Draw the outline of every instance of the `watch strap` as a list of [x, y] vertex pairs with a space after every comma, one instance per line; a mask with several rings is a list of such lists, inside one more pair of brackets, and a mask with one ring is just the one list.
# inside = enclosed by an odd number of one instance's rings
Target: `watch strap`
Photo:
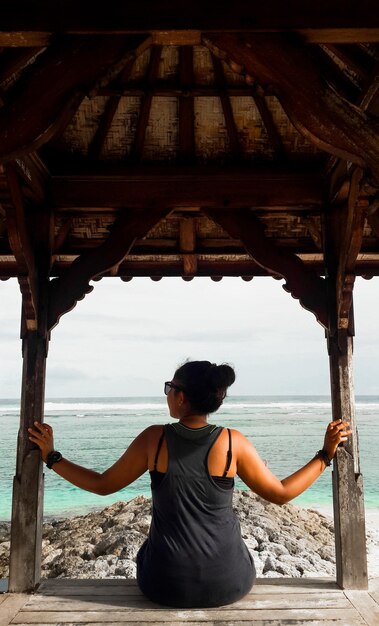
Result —
[[48, 469], [51, 469], [53, 465], [54, 464], [62, 460], [62, 455], [59, 451], [53, 450], [48, 455], [46, 461], [46, 465]]

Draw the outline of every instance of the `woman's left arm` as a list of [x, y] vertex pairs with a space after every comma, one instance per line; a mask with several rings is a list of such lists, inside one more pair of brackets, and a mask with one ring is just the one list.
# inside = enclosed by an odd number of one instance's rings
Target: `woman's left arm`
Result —
[[[322, 473], [326, 466], [326, 461], [319, 457], [314, 457], [304, 466], [291, 475], [280, 481], [263, 462], [254, 448], [246, 438], [239, 434], [237, 440], [239, 450], [237, 462], [237, 472], [241, 479], [256, 493], [270, 502], [281, 504], [285, 504], [305, 491]], [[349, 424], [337, 419], [329, 424], [325, 434], [323, 450], [330, 460], [334, 457], [339, 444], [346, 441], [352, 432], [349, 428]]]

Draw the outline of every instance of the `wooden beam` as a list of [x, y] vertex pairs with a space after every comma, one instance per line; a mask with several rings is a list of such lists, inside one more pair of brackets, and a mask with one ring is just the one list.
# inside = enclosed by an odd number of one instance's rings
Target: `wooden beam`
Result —
[[41, 159], [36, 153], [33, 152], [16, 159], [13, 164], [23, 182], [23, 194], [25, 198], [32, 199], [34, 207], [41, 205], [46, 201], [47, 190], [49, 182], [49, 173], [44, 162]]
[[[144, 145], [146, 131], [149, 119], [153, 95], [150, 93], [145, 94], [141, 100], [140, 110], [133, 144], [130, 151], [129, 160], [131, 162], [139, 162], [142, 156]], [[162, 50], [162, 46], [152, 46], [149, 64], [146, 79], [147, 85], [153, 84], [156, 80], [158, 75]]]
[[[94, 137], [88, 149], [88, 156], [93, 159], [97, 159], [99, 157], [108, 133], [120, 102], [121, 95], [112, 95], [107, 101], [104, 112], [99, 123]], [[115, 81], [118, 87], [122, 87], [129, 78], [135, 59], [131, 57], [122, 71]]]
[[223, 92], [227, 84], [221, 60], [211, 54], [215, 79], [217, 86], [221, 90], [220, 97], [222, 107], [229, 141], [230, 151], [235, 159], [241, 158], [241, 148], [239, 140], [238, 132], [234, 117], [234, 115], [229, 96]]
[[195, 218], [184, 218], [180, 220], [179, 227], [180, 250], [182, 254], [183, 262], [183, 271], [185, 276], [194, 276], [197, 272], [197, 255], [193, 254], [196, 249], [196, 223]]
[[41, 47], [30, 47], [28, 48], [24, 48], [14, 49], [10, 48], [3, 51], [0, 58], [1, 62], [0, 77], [0, 83], [2, 83], [8, 79], [14, 74], [22, 70], [33, 57], [37, 55], [42, 49]]
[[253, 93], [253, 98], [267, 132], [268, 137], [274, 151], [276, 157], [279, 161], [285, 157], [285, 152], [283, 142], [279, 132], [274, 122], [271, 112], [268, 107], [264, 96], [257, 93]]
[[49, 292], [48, 329], [50, 330], [56, 325], [63, 314], [69, 311], [94, 288], [89, 285], [89, 281], [97, 277], [121, 262], [131, 249], [136, 239], [145, 235], [161, 219], [166, 216], [169, 210], [161, 208], [142, 212], [133, 210], [125, 210], [113, 226], [112, 231], [107, 240], [95, 250], [91, 250], [77, 258], [62, 277], [49, 282]]
[[321, 205], [324, 200], [325, 181], [319, 173], [309, 172], [301, 172], [300, 168], [288, 169], [255, 168], [235, 170], [216, 168], [172, 168], [156, 167], [158, 168], [123, 169], [103, 170], [103, 174], [74, 173], [65, 175], [53, 174], [51, 181], [51, 198], [52, 206], [60, 208], [79, 207], [111, 207], [122, 208], [126, 205], [132, 207], [165, 206], [178, 207], [193, 206], [216, 207], [266, 206], [285, 207], [300, 205]]
[[328, 43], [325, 47], [336, 57], [350, 70], [358, 77], [358, 81], [365, 84], [370, 78], [370, 76], [372, 65], [376, 63], [372, 57], [364, 58], [358, 54], [359, 50], [356, 50], [355, 47], [333, 45]]
[[22, 305], [25, 318], [25, 322], [29, 330], [36, 330], [38, 322], [38, 285], [34, 254], [27, 222], [26, 220], [24, 204], [18, 177], [14, 167], [8, 165], [6, 168], [6, 176], [8, 184], [9, 195], [7, 200], [3, 201], [3, 207], [5, 208], [8, 239], [17, 263], [17, 269], [18, 280], [22, 296]]
[[[174, 30], [174, 31], [149, 28], [145, 25], [134, 29], [128, 28], [111, 30], [87, 29], [85, 34], [82, 30], [75, 30], [74, 27], [66, 31], [66, 34], [84, 34], [90, 35], [115, 33], [118, 35], [122, 33], [126, 35], [150, 32], [154, 43], [158, 45], [201, 45], [201, 31], [209, 33], [216, 32], [235, 32], [239, 33], [250, 32], [286, 32], [297, 33], [306, 44], [336, 44], [379, 43], [379, 27], [366, 27], [314, 28], [300, 28], [296, 29], [290, 28], [255, 28], [250, 25], [240, 25], [236, 28], [221, 26], [217, 29], [210, 23], [200, 30]], [[36, 31], [30, 30], [9, 30], [0, 32], [0, 46], [9, 48], [42, 47], [49, 46], [54, 40], [56, 32], [52, 30]], [[172, 31], [174, 35], [170, 36]]]
[[301, 306], [315, 314], [317, 320], [326, 328], [328, 324], [326, 305], [326, 285], [324, 280], [315, 274], [306, 270], [305, 266], [297, 256], [277, 247], [265, 236], [263, 226], [257, 217], [248, 209], [240, 209], [233, 212], [227, 211], [216, 211], [211, 209], [206, 211], [211, 218], [220, 225], [233, 237], [241, 240], [247, 251], [257, 263], [273, 274], [285, 278], [286, 282], [283, 288], [290, 293], [294, 298], [299, 299]]
[[180, 84], [184, 94], [179, 97], [179, 133], [178, 158], [180, 163], [185, 163], [189, 164], [193, 162], [195, 158], [195, 143], [194, 120], [194, 101], [188, 90], [192, 88], [194, 82], [193, 61], [193, 48], [190, 46], [181, 46], [179, 49], [179, 76]]
[[21, 77], [12, 96], [0, 110], [0, 162], [16, 158], [36, 149], [64, 128], [72, 117], [86, 94], [97, 85], [99, 81], [109, 81], [131, 57], [136, 57], [147, 43], [146, 37], [138, 36], [128, 38], [120, 37], [85, 38], [75, 37], [62, 38], [53, 44], [37, 57], [26, 76]]
[[371, 0], [361, 0], [359, 7], [352, 3], [344, 3], [342, 11], [340, 0], [321, 0], [316, 4], [305, 4], [300, 0], [291, 0], [287, 5], [277, 0], [268, 0], [264, 3], [252, 3], [247, 0], [236, 0], [232, 5], [224, 0], [219, 0], [216, 12], [213, 0], [193, 0], [183, 13], [182, 7], [174, 0], [165, 0], [157, 4], [144, 0], [132, 5], [121, 3], [117, 0], [108, 0], [107, 4], [96, 5], [88, 0], [82, 0], [79, 4], [73, 0], [67, 0], [63, 5], [53, 5], [47, 0], [34, 0], [32, 5], [26, 0], [19, 0], [8, 5], [2, 17], [2, 29], [3, 33], [22, 32], [82, 32], [119, 32], [165, 30], [262, 30], [266, 31], [302, 29], [324, 33], [325, 30], [335, 29], [341, 35], [347, 37], [349, 33], [358, 33], [362, 30], [366, 32], [379, 27], [379, 21], [375, 3]]
[[371, 168], [373, 174], [379, 181], [379, 122], [369, 117], [362, 111], [340, 96], [323, 81], [318, 65], [305, 46], [301, 46], [296, 38], [287, 34], [252, 34], [241, 36], [230, 34], [210, 35], [202, 39], [213, 52], [228, 62], [234, 62], [243, 66], [246, 74], [253, 77], [262, 85], [270, 84], [276, 88], [279, 100], [295, 127], [309, 140], [319, 148], [344, 159], [349, 160], [361, 166], [366, 165]]

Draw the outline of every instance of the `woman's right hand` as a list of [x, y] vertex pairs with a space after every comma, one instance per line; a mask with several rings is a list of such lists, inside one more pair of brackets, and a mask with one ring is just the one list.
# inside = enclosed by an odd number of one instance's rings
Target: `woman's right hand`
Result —
[[43, 424], [39, 422], [35, 421], [34, 424], [35, 428], [28, 428], [29, 436], [29, 440], [36, 444], [40, 448], [42, 460], [46, 463], [48, 454], [54, 450], [53, 430], [51, 426], [45, 423]]

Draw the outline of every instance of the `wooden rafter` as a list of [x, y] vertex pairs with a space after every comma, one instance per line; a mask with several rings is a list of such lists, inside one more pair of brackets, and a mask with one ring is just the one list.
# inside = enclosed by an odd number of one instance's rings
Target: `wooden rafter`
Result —
[[[153, 95], [150, 91], [141, 100], [140, 110], [133, 144], [130, 151], [129, 160], [132, 162], [139, 162], [142, 156], [144, 146], [146, 131], [149, 119]], [[147, 86], [155, 82], [158, 75], [162, 49], [162, 46], [152, 46], [149, 64], [146, 79]]]
[[6, 176], [8, 184], [9, 194], [8, 201], [3, 202], [6, 214], [6, 221], [8, 237], [17, 265], [17, 274], [22, 296], [22, 304], [26, 325], [29, 330], [36, 330], [38, 322], [38, 289], [37, 272], [35, 264], [34, 254], [26, 220], [23, 198], [18, 177], [14, 167], [8, 165], [6, 168]]
[[266, 129], [269, 140], [273, 148], [276, 157], [279, 161], [284, 158], [285, 154], [284, 146], [279, 132], [274, 122], [273, 117], [268, 107], [264, 96], [254, 92], [253, 97], [254, 101]]
[[14, 74], [23, 69], [32, 58], [43, 49], [40, 47], [29, 47], [31, 48], [7, 49], [3, 50], [0, 57], [1, 68], [0, 71], [0, 83], [2, 83], [8, 79]]
[[210, 35], [202, 39], [211, 50], [226, 60], [238, 63], [244, 67], [247, 74], [254, 77], [262, 85], [270, 84], [277, 89], [278, 97], [287, 114], [296, 128], [319, 148], [357, 164], [369, 166], [375, 177], [379, 181], [379, 122], [370, 118], [363, 112], [340, 96], [323, 82], [317, 63], [304, 46], [299, 46], [299, 42], [289, 35], [279, 34], [253, 34], [242, 36], [228, 34]]
[[193, 50], [192, 46], [181, 46], [179, 49], [179, 78], [182, 94], [179, 98], [179, 139], [178, 154], [179, 162], [184, 163], [190, 163], [194, 161], [195, 157], [195, 143], [194, 120], [194, 102], [193, 97], [190, 93], [194, 83], [193, 58]]
[[[99, 157], [108, 133], [120, 102], [121, 95], [112, 95], [107, 102], [105, 109], [97, 128], [96, 132], [88, 150], [88, 156], [93, 159], [97, 159]], [[135, 60], [132, 56], [127, 62], [125, 67], [115, 81], [118, 87], [122, 87], [129, 78]]]
[[14, 166], [23, 182], [23, 192], [24, 196], [32, 199], [35, 205], [40, 205], [45, 201], [47, 193], [47, 189], [49, 182], [49, 173], [45, 165], [36, 153], [31, 153], [19, 158], [14, 161]]
[[331, 57], [326, 51], [323, 46], [317, 46], [312, 50], [313, 54], [317, 59], [320, 69], [327, 82], [343, 96], [351, 102], [356, 102], [357, 99], [360, 93], [360, 89], [352, 80], [351, 75], [343, 72], [336, 64]]
[[220, 87], [220, 99], [223, 111], [229, 141], [230, 151], [235, 159], [241, 158], [241, 148], [238, 135], [238, 132], [235, 121], [232, 107], [229, 96], [224, 92], [227, 84], [221, 60], [216, 57], [212, 54], [212, 61], [216, 84], [219, 89]]
[[362, 60], [363, 55], [359, 55], [359, 51], [354, 47], [339, 46], [337, 45], [329, 44], [324, 47], [336, 57], [350, 70], [352, 70], [357, 77], [359, 82], [364, 83], [368, 81], [370, 77], [370, 72], [367, 68], [367, 60], [374, 64], [374, 60], [369, 57], [365, 58], [363, 63]]
[[302, 306], [313, 313], [318, 321], [326, 328], [328, 323], [326, 304], [326, 286], [325, 281], [314, 273], [307, 271], [301, 260], [295, 255], [277, 247], [265, 236], [263, 227], [259, 219], [248, 209], [240, 209], [233, 211], [219, 211], [206, 209], [206, 213], [227, 232], [233, 237], [241, 240], [247, 252], [251, 255], [255, 262], [263, 267], [272, 274], [285, 278], [286, 282], [283, 288], [295, 298], [299, 300]]
[[121, 262], [129, 252], [136, 239], [145, 235], [161, 219], [166, 216], [169, 210], [164, 208], [141, 211], [131, 209], [125, 210], [115, 223], [107, 240], [96, 249], [88, 251], [76, 259], [62, 277], [49, 282], [49, 296], [48, 329], [50, 330], [56, 325], [63, 314], [69, 311], [76, 305], [77, 301], [82, 299], [94, 289], [89, 285], [89, 281], [97, 277]]
[[74, 37], [62, 38], [40, 54], [28, 72], [28, 77], [21, 77], [16, 87], [9, 96], [6, 103], [0, 110], [0, 161], [10, 160], [36, 149], [64, 128], [72, 117], [85, 95], [96, 85], [101, 84], [101, 80], [109, 80], [120, 71], [119, 63], [125, 64], [128, 59], [138, 54], [147, 42], [146, 37], [138, 36], [129, 38], [115, 37], [86, 38]]
[[124, 207], [126, 199], [129, 207], [164, 206], [178, 207], [183, 206], [225, 207], [252, 206], [292, 207], [298, 205], [320, 205], [324, 202], [325, 182], [321, 174], [307, 171], [301, 172], [300, 168], [251, 168], [235, 170], [218, 168], [166, 168], [162, 167], [140, 168], [116, 168], [92, 174], [81, 173], [62, 175], [52, 175], [51, 186], [51, 201], [54, 207]]

